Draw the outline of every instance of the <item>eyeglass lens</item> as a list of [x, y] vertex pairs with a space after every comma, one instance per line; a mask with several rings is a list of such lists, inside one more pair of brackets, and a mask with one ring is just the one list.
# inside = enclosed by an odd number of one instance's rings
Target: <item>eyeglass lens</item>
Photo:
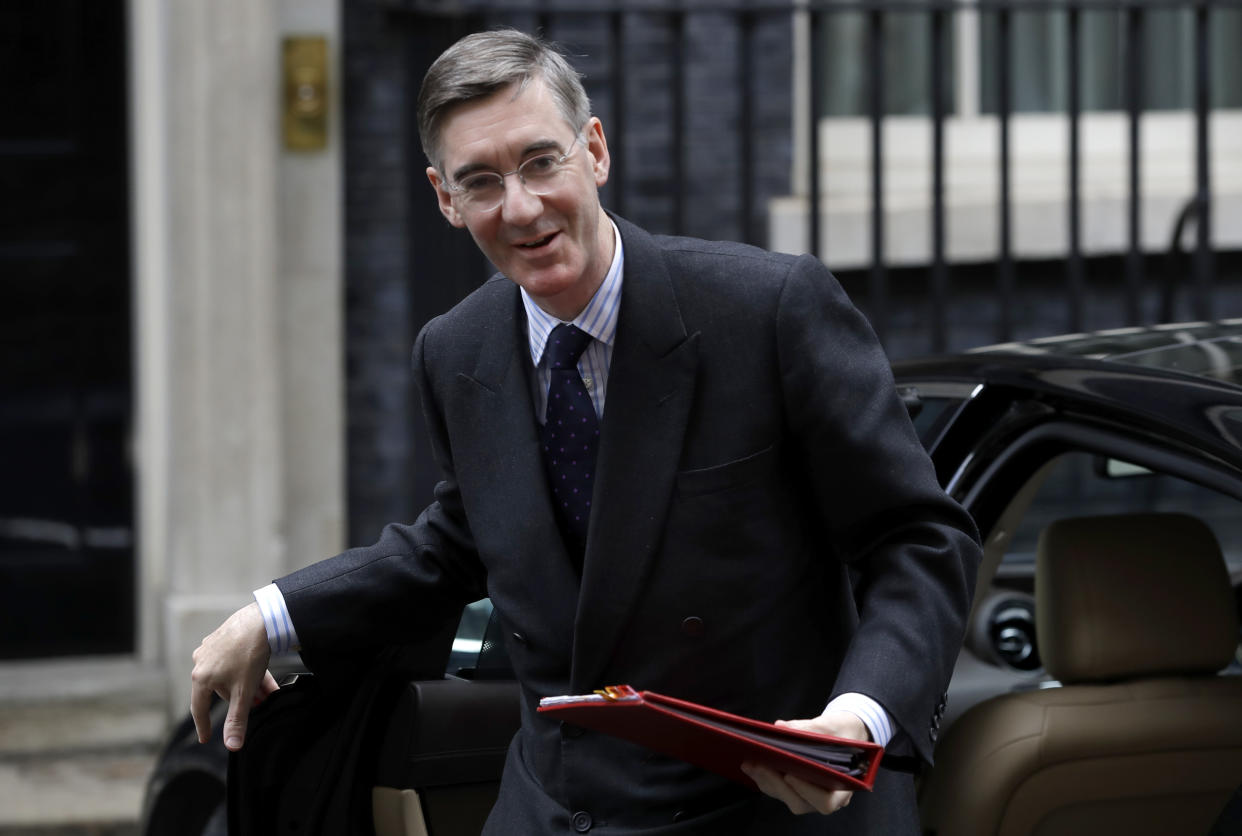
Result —
[[503, 201], [505, 189], [504, 177], [514, 174], [529, 193], [536, 196], [545, 196], [555, 190], [565, 169], [565, 162], [572, 154], [574, 145], [564, 154], [543, 154], [524, 161], [515, 171], [504, 174], [496, 172], [480, 172], [464, 178], [459, 185], [459, 192], [471, 208], [482, 211], [495, 208]]

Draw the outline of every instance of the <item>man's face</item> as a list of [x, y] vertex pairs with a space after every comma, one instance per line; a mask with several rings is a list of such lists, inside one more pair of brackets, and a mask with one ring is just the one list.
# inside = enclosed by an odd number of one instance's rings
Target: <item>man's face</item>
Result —
[[473, 210], [461, 196], [448, 189], [435, 167], [426, 171], [437, 194], [441, 212], [455, 227], [466, 227], [482, 251], [503, 274], [525, 289], [544, 310], [566, 321], [579, 314], [599, 286], [612, 260], [613, 234], [599, 203], [597, 189], [607, 181], [610, 160], [600, 120], [592, 118], [582, 130], [583, 143], [576, 144], [575, 129], [566, 122], [542, 80], [535, 78], [514, 98], [515, 85], [487, 97], [459, 105], [445, 117], [440, 136], [442, 165], [447, 182], [456, 184], [466, 175], [476, 171], [511, 172], [528, 159], [541, 154], [572, 152], [554, 191], [539, 197], [528, 192], [515, 174], [504, 177], [505, 192], [501, 205], [488, 211]]

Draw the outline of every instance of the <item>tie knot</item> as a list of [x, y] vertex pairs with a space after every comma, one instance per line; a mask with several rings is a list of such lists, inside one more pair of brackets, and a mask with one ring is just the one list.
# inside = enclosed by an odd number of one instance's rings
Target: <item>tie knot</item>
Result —
[[545, 349], [545, 354], [550, 369], [566, 369], [575, 367], [581, 355], [592, 339], [590, 335], [574, 326], [566, 324], [559, 324], [554, 328], [549, 337]]

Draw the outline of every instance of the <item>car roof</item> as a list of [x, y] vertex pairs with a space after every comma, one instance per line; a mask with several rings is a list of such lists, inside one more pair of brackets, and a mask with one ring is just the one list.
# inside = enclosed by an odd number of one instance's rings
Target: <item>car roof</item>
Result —
[[1211, 322], [1189, 322], [1064, 335], [981, 347], [966, 353], [991, 355], [1014, 354], [1026, 356], [1039, 355], [1100, 360], [1157, 369], [1163, 369], [1242, 385], [1242, 318]]
[[1062, 335], [983, 346], [955, 354], [898, 360], [893, 366], [898, 378], [943, 379], [1019, 383], [1019, 379], [1044, 378], [1043, 369], [1080, 369], [1132, 378], [1136, 375], [1202, 385], [1209, 381], [1224, 390], [1232, 390], [1242, 396], [1242, 318], [1211, 322], [1191, 322]]
[[973, 400], [983, 390], [993, 391], [993, 403], [1028, 398], [1145, 431], [1191, 443], [1242, 470], [1242, 323], [1241, 319], [1212, 323], [1192, 323], [1075, 335], [989, 346], [954, 355], [900, 361], [893, 364], [897, 384], [908, 398], [940, 397]]

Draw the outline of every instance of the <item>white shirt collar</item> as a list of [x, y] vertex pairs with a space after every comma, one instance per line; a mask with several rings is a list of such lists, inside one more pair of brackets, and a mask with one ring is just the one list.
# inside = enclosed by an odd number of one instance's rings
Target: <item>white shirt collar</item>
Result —
[[[622, 283], [624, 257], [621, 237], [615, 223], [609, 218], [614, 234], [614, 255], [610, 266], [602, 283], [584, 309], [571, 323], [575, 325], [603, 344], [611, 346], [615, 337]], [[542, 310], [524, 288], [520, 288], [522, 301], [527, 315], [529, 348], [533, 364], [538, 366], [550, 332], [562, 321]]]

